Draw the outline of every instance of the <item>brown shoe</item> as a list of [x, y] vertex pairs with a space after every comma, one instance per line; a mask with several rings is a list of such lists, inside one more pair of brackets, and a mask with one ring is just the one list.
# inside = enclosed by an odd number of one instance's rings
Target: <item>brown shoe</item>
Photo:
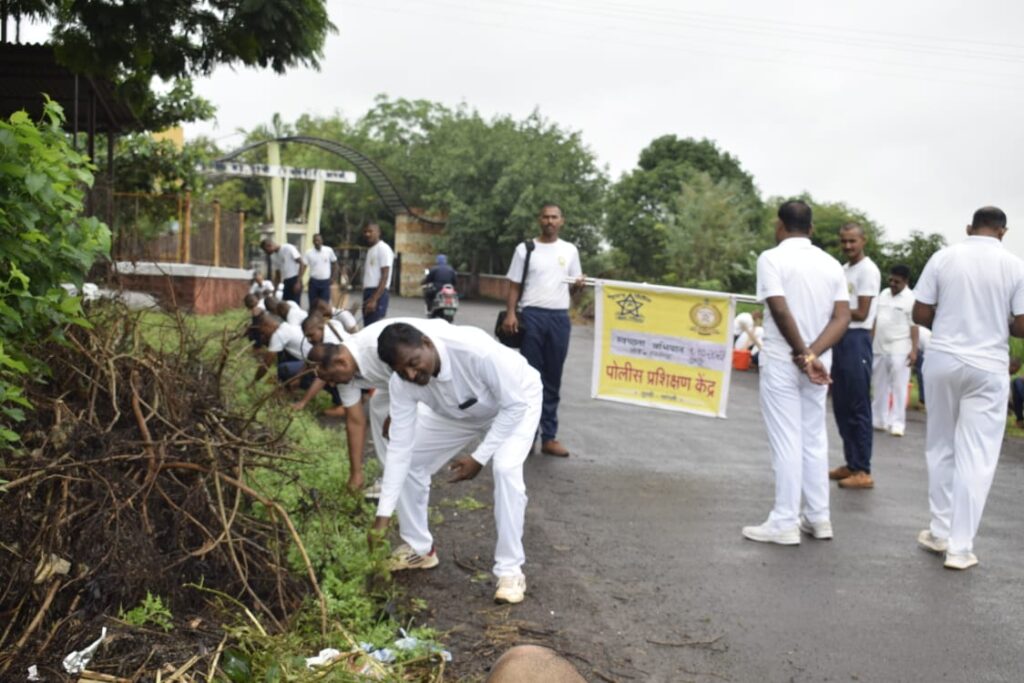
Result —
[[852, 475], [853, 473], [848, 467], [844, 465], [829, 471], [829, 480], [840, 480], [845, 479]]
[[870, 474], [862, 471], [857, 471], [852, 473], [849, 477], [842, 479], [838, 482], [839, 487], [843, 488], [858, 489], [869, 489], [874, 487], [874, 483]]
[[558, 457], [568, 457], [570, 454], [568, 450], [555, 439], [551, 439], [543, 442], [542, 445], [541, 452], [547, 455]]

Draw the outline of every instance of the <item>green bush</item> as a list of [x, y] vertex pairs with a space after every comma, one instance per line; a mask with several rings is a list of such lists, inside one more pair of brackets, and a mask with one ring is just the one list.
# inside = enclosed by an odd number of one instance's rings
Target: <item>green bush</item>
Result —
[[0, 340], [0, 442], [1, 448], [19, 440], [15, 425], [23, 419], [23, 408], [31, 407], [22, 395], [22, 385], [28, 378], [45, 374], [46, 369], [33, 357], [33, 350], [49, 339], [60, 338], [67, 323], [87, 324], [81, 315], [81, 301], [60, 287], [62, 283], [80, 284], [98, 256], [110, 254], [110, 232], [99, 220], [82, 215], [85, 190], [94, 180], [87, 159], [72, 148], [61, 128], [64, 118], [61, 106], [47, 98], [41, 122], [35, 124], [24, 111], [15, 113], [6, 121], [0, 121]]

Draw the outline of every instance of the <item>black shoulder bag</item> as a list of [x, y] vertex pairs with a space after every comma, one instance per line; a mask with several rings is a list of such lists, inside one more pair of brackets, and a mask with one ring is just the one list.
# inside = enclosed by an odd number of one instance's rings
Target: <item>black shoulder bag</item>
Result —
[[[503, 328], [503, 324], [506, 317], [506, 311], [498, 312], [494, 335], [503, 344], [512, 348], [519, 348], [522, 342], [525, 329], [521, 319], [519, 322], [517, 333], [511, 334], [506, 333]], [[532, 239], [524, 242], [526, 251], [526, 256], [523, 269], [523, 274], [520, 286], [519, 296], [517, 300], [516, 307], [517, 311], [524, 292], [532, 252], [535, 246]]]

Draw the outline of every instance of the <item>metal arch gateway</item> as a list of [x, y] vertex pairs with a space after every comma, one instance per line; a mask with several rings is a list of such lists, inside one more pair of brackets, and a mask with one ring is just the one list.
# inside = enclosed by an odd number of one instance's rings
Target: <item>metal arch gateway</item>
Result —
[[218, 162], [228, 162], [251, 150], [273, 143], [294, 143], [314, 146], [341, 157], [356, 167], [357, 171], [367, 178], [386, 208], [392, 215], [407, 214], [419, 221], [435, 225], [444, 225], [444, 221], [440, 221], [415, 213], [401, 195], [395, 185], [382, 169], [371, 159], [355, 149], [332, 141], [310, 136], [287, 136], [255, 142], [235, 150], [215, 161]]

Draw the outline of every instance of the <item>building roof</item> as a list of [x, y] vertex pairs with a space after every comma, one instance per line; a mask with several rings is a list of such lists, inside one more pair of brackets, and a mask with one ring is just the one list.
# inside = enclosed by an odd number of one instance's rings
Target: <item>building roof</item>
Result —
[[52, 47], [44, 44], [24, 44], [0, 43], [0, 117], [6, 119], [14, 112], [25, 110], [35, 119], [42, 115], [44, 93], [63, 107], [66, 118], [66, 128], [74, 131], [77, 115], [77, 130], [84, 133], [90, 130], [91, 105], [95, 96], [95, 133], [123, 133], [142, 129], [142, 125], [128, 106], [117, 98], [112, 82], [82, 75], [77, 78], [78, 108], [75, 107], [76, 75], [56, 61]]

